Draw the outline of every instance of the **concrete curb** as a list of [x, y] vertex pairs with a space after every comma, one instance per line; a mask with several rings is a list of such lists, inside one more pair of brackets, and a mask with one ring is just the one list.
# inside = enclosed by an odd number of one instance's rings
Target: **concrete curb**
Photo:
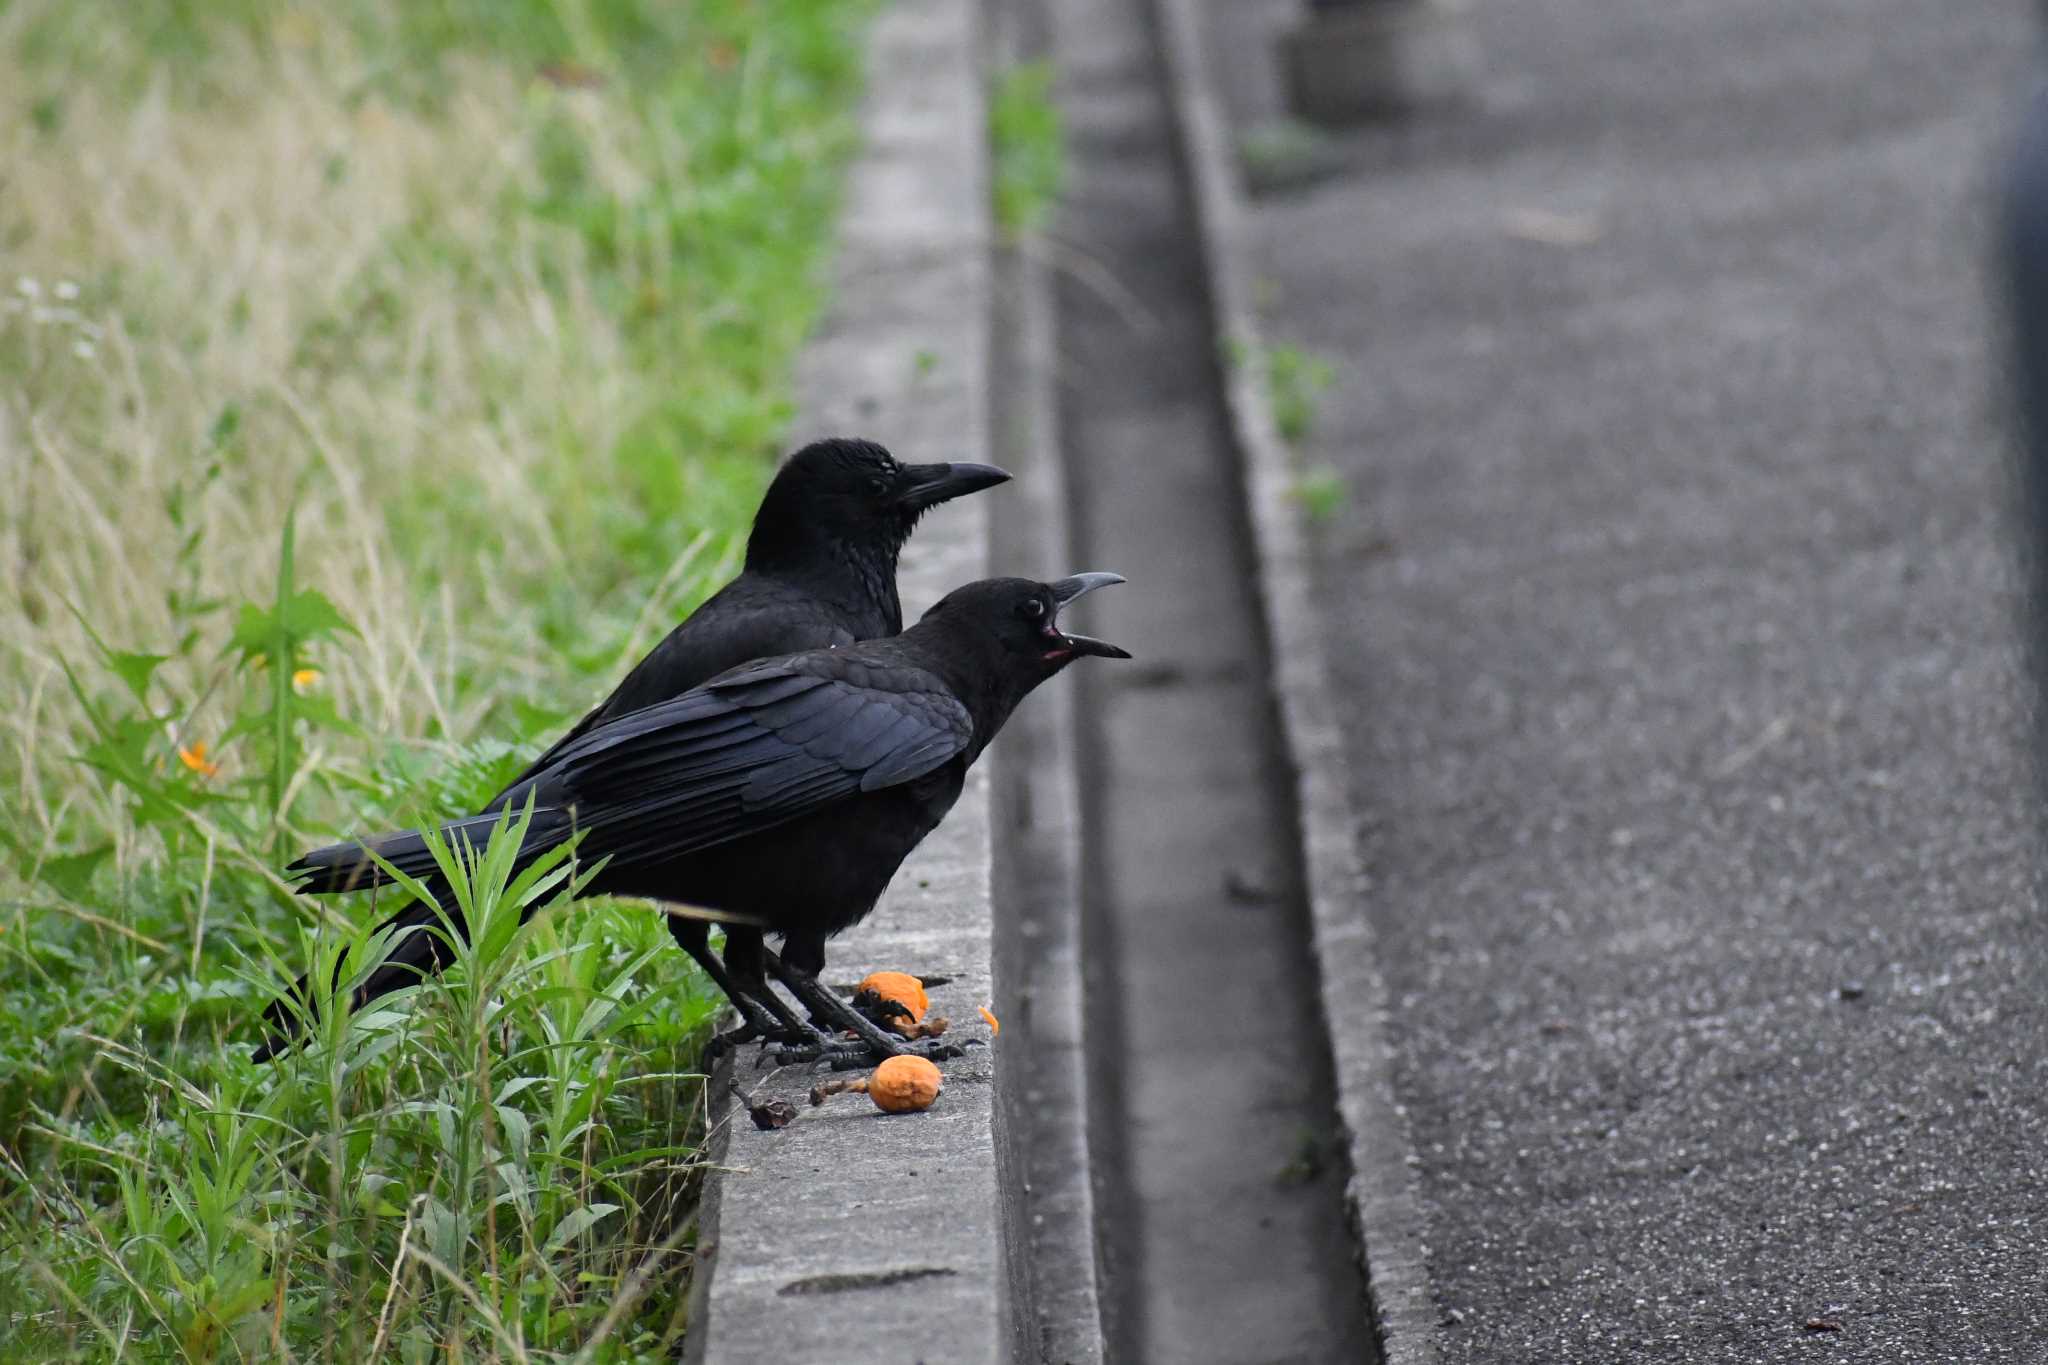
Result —
[[1276, 429], [1257, 358], [1263, 354], [1246, 251], [1249, 225], [1224, 114], [1209, 82], [1196, 0], [1154, 0], [1164, 43], [1164, 58], [1181, 146], [1195, 194], [1197, 228], [1219, 331], [1248, 359], [1225, 372], [1225, 397], [1240, 458], [1283, 739], [1293, 768], [1322, 999], [1338, 1082], [1338, 1110], [1345, 1126], [1350, 1157], [1349, 1211], [1363, 1254], [1384, 1356], [1389, 1365], [1433, 1365], [1439, 1358], [1437, 1323], [1407, 1121], [1394, 1089], [1394, 1055], [1386, 1033], [1387, 1001], [1362, 900], [1364, 881], [1331, 687], [1310, 587], [1310, 558], [1293, 498], [1291, 461]]
[[[1087, 1114], [1087, 1073], [1082, 991], [1080, 789], [1074, 750], [1075, 689], [1054, 684], [1011, 720], [991, 761], [997, 827], [995, 956], [998, 1011], [1004, 1024], [1003, 1066], [997, 1075], [999, 1155], [1015, 1218], [1005, 1237], [1014, 1257], [1013, 1296], [1020, 1306], [1015, 1358], [1064, 1365], [1097, 1365], [1104, 1357]], [[1074, 561], [1069, 549], [1065, 485], [1054, 444], [1049, 292], [1043, 265], [1012, 248], [998, 260], [999, 316], [1012, 326], [994, 347], [1005, 388], [997, 403], [999, 462], [1028, 482], [997, 530], [994, 545], [1005, 572], [1048, 573]]]
[[[1081, 800], [1076, 751], [1076, 689], [1070, 681], [1046, 687], [1013, 717], [992, 754], [996, 821], [996, 985], [1006, 1044], [998, 1077], [998, 1141], [1011, 1207], [1021, 1215], [1007, 1234], [1014, 1258], [1013, 1293], [1019, 1306], [1016, 1358], [1056, 1365], [1099, 1365], [1105, 1354], [1090, 1139], [1083, 997]], [[1017, 475], [1017, 485], [994, 529], [993, 555], [1004, 572], [1049, 574], [1087, 567], [1074, 556], [1068, 480], [1059, 444], [1053, 291], [1048, 265], [1031, 243], [1004, 243], [995, 252], [995, 324], [991, 345], [992, 415], [997, 462]], [[1038, 6], [990, 6], [991, 66], [997, 70], [1044, 55]]]
[[[995, 1145], [994, 1049], [979, 1046], [946, 1066], [946, 1090], [933, 1111], [909, 1118], [882, 1116], [856, 1096], [811, 1111], [809, 1068], [755, 1071], [750, 1048], [720, 1068], [712, 1099], [711, 1173], [700, 1213], [698, 1263], [686, 1358], [696, 1362], [995, 1361], [1015, 1337], [1005, 1243], [1006, 1213]], [[799, 366], [800, 429], [791, 436], [878, 432], [903, 459], [983, 459], [988, 448], [989, 204], [977, 6], [952, 0], [898, 0], [877, 17], [868, 52], [872, 78], [862, 114], [866, 145], [848, 174], [834, 280], [835, 304]], [[847, 984], [878, 967], [950, 977], [933, 995], [934, 1012], [953, 1019], [957, 1038], [987, 1038], [976, 1008], [992, 999], [990, 767], [981, 764], [947, 820], [907, 863], [873, 917], [832, 945], [827, 980]], [[931, 518], [906, 550], [900, 579], [909, 619], [949, 588], [986, 572], [987, 499], [970, 499]], [[729, 1099], [728, 1076], [757, 1099], [784, 1098], [799, 1106], [799, 1119], [783, 1131], [758, 1132]]]

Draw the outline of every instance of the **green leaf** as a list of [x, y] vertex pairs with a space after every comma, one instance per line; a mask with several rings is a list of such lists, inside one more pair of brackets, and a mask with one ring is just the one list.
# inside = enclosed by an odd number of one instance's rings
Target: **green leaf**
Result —
[[94, 872], [114, 852], [112, 843], [105, 843], [79, 853], [47, 858], [37, 869], [38, 880], [72, 902], [86, 902], [89, 898], [90, 883]]
[[239, 405], [231, 401], [224, 405], [210, 426], [208, 434], [208, 444], [217, 449], [231, 442], [240, 428], [242, 415]]
[[108, 665], [127, 685], [139, 701], [147, 705], [147, 688], [156, 669], [168, 659], [168, 655], [127, 651], [108, 651], [106, 658]]
[[396, 1187], [401, 1195], [405, 1193], [403, 1185], [395, 1178], [369, 1171], [363, 1177], [357, 1193], [357, 1206], [364, 1211], [380, 1217], [396, 1217], [404, 1215], [403, 1203], [395, 1201], [385, 1195], [385, 1190]]
[[619, 1204], [598, 1203], [579, 1207], [562, 1218], [551, 1233], [545, 1245], [545, 1253], [552, 1255], [567, 1242], [579, 1236], [602, 1219], [619, 1210]]
[[526, 1159], [530, 1146], [531, 1127], [528, 1117], [517, 1108], [509, 1105], [500, 1104], [493, 1107], [504, 1133], [511, 1143], [510, 1154], [522, 1161]]
[[540, 1083], [543, 1078], [538, 1076], [522, 1076], [507, 1082], [500, 1090], [496, 1098], [496, 1103], [502, 1106], [508, 1104], [511, 1099], [522, 1091]]
[[[353, 628], [332, 601], [317, 590], [308, 588], [288, 594], [279, 604], [267, 609], [250, 602], [241, 606], [230, 644], [247, 658], [265, 658], [274, 668], [289, 662], [303, 644], [328, 636], [353, 632]], [[280, 639], [287, 645], [280, 660], [278, 646]]]
[[341, 715], [330, 698], [323, 695], [297, 697], [292, 705], [296, 718], [310, 726], [354, 737], [361, 737], [362, 729]]
[[323, 593], [311, 588], [301, 590], [293, 596], [287, 606], [286, 628], [301, 642], [334, 634], [351, 632], [352, 628], [343, 614]]
[[169, 781], [158, 776], [152, 760], [161, 760], [161, 734], [156, 721], [146, 716], [133, 716], [103, 723], [99, 739], [78, 752], [77, 761], [105, 775], [138, 797], [137, 818], [147, 824], [176, 818], [182, 810], [201, 804], [206, 795], [191, 783]]
[[[289, 709], [291, 719], [304, 721], [310, 726], [354, 737], [361, 737], [362, 729], [341, 715], [329, 698], [322, 696], [294, 697]], [[242, 711], [222, 734], [217, 744], [223, 749], [232, 741], [246, 735], [266, 735], [274, 730], [274, 707]]]
[[230, 643], [232, 647], [240, 650], [245, 658], [264, 657], [278, 628], [275, 614], [252, 603], [242, 603]]

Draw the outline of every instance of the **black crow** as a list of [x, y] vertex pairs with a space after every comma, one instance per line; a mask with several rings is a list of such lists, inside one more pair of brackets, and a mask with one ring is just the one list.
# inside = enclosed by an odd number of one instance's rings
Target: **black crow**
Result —
[[[754, 520], [741, 573], [705, 602], [641, 660], [609, 695], [483, 808], [487, 814], [503, 809], [507, 794], [547, 767], [566, 747], [606, 721], [681, 694], [728, 669], [757, 658], [893, 635], [903, 628], [895, 575], [899, 553], [923, 512], [945, 501], [1008, 481], [1006, 471], [972, 463], [903, 465], [875, 442], [833, 438], [808, 445], [789, 457], [770, 484]], [[729, 971], [710, 950], [707, 924], [681, 915], [668, 919], [676, 940], [732, 999], [752, 1027], [767, 1027], [769, 1014], [786, 1025], [789, 1018], [762, 978], [758, 930], [729, 928]], [[276, 1035], [259, 1049], [259, 1058], [272, 1055], [291, 1031], [291, 1011], [280, 1002], [266, 1013]], [[418, 907], [407, 907], [379, 928], [419, 923]], [[294, 992], [303, 1000], [307, 983], [302, 977]]]
[[[1026, 694], [1080, 656], [1130, 657], [1115, 645], [1060, 630], [1056, 614], [1085, 592], [1124, 580], [1111, 573], [1084, 573], [1050, 583], [1011, 578], [978, 581], [953, 591], [903, 634], [832, 649], [808, 650], [744, 664], [683, 695], [596, 725], [558, 747], [545, 765], [506, 792], [506, 805], [531, 812], [520, 849], [522, 863], [580, 834], [578, 862], [601, 866], [582, 893], [634, 896], [688, 905], [760, 926], [785, 940], [780, 956], [761, 948], [765, 966], [827, 1027], [854, 1030], [859, 1044], [838, 1044], [800, 1024], [774, 1030], [787, 1058], [892, 1054], [904, 1047], [818, 983], [826, 940], [867, 916], [904, 858], [939, 823], [961, 793], [967, 770]], [[410, 831], [314, 850], [290, 866], [302, 893], [339, 891], [391, 881], [365, 849], [408, 876], [430, 878], [436, 865], [422, 834]], [[398, 942], [356, 996], [365, 1001], [413, 981], [448, 955], [439, 933], [413, 933]], [[503, 817], [487, 813], [443, 826], [449, 842], [487, 846]], [[405, 914], [421, 926], [434, 923], [432, 908], [416, 905]]]
[[611, 694], [513, 780], [513, 787], [548, 765], [564, 747], [604, 721], [676, 696], [728, 669], [753, 659], [897, 634], [904, 627], [895, 576], [899, 555], [921, 514], [940, 503], [1005, 482], [1012, 476], [993, 466], [966, 463], [902, 465], [875, 442], [833, 438], [807, 445], [789, 458], [771, 483], [756, 514], [741, 573], [707, 600], [637, 664]]

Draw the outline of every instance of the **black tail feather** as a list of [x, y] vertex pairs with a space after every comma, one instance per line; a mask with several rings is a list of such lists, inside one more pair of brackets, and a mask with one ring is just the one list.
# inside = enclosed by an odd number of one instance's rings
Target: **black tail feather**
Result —
[[[440, 972], [454, 960], [455, 951], [447, 937], [448, 927], [466, 938], [467, 927], [452, 895], [438, 879], [428, 887], [445, 908], [439, 913], [423, 902], [411, 902], [378, 925], [377, 932], [391, 931], [393, 941], [384, 959], [351, 993], [352, 1009], [359, 1010], [376, 999], [419, 982], [427, 975]], [[267, 1004], [262, 1016], [262, 1036], [253, 1058], [262, 1063], [294, 1048], [314, 1007], [310, 973], [301, 975], [287, 993]], [[337, 962], [332, 985], [339, 986], [351, 969], [346, 951]]]
[[[311, 851], [286, 867], [287, 875], [297, 879], [300, 894], [320, 894], [353, 891], [391, 884], [393, 877], [371, 858], [371, 852], [405, 875], [424, 881], [439, 869], [423, 833], [409, 829], [364, 840], [333, 845]], [[505, 817], [500, 811], [449, 822], [439, 828], [441, 836], [451, 847], [460, 848], [466, 840], [480, 850], [488, 846], [494, 830]], [[555, 812], [537, 811], [524, 842], [541, 847], [557, 821], [549, 819]]]
[[[368, 851], [422, 884], [443, 909], [439, 912], [424, 902], [410, 901], [377, 926], [379, 932], [391, 930], [392, 942], [385, 959], [352, 992], [354, 1009], [444, 969], [456, 956], [442, 921], [466, 940], [467, 930], [456, 900], [421, 831], [402, 831], [359, 842], [339, 844], [309, 852], [286, 870], [300, 879], [297, 889], [302, 894], [339, 892], [393, 884], [393, 876], [369, 857]], [[297, 1045], [305, 1018], [314, 1008], [309, 976], [302, 976], [288, 992], [265, 1008], [262, 1018], [263, 1034], [254, 1057], [266, 1061]], [[531, 858], [561, 842], [573, 832], [573, 819], [567, 811], [543, 807], [534, 811], [521, 843], [521, 858]], [[506, 816], [502, 810], [453, 821], [440, 827], [441, 838], [458, 850], [467, 843], [483, 851]], [[338, 986], [351, 971], [345, 952], [335, 966], [334, 985]]]

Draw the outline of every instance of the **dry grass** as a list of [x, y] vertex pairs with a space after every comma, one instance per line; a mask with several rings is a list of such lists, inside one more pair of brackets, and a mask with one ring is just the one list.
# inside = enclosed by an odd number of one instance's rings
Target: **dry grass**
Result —
[[[360, 636], [322, 670], [340, 709], [378, 733], [467, 735], [493, 697], [453, 682], [488, 661], [499, 689], [521, 695], [560, 685], [548, 655], [504, 648], [533, 630], [535, 584], [576, 580], [605, 548], [564, 538], [542, 472], [615, 446], [659, 379], [634, 372], [621, 318], [596, 304], [584, 245], [573, 230], [500, 208], [537, 193], [531, 148], [538, 119], [602, 131], [604, 110], [591, 96], [535, 94], [529, 81], [480, 61], [453, 63], [454, 83], [432, 114], [350, 95], [362, 82], [305, 17], [305, 38], [262, 65], [253, 51], [225, 58], [264, 75], [195, 109], [178, 107], [162, 76], [141, 93], [76, 87], [67, 95], [62, 138], [43, 135], [26, 108], [39, 81], [1, 71], [0, 154], [12, 216], [0, 353], [0, 598], [21, 613], [0, 627], [0, 705], [12, 760], [26, 772], [75, 747], [79, 717], [58, 684], [58, 663], [90, 655], [78, 607], [104, 639], [162, 651], [180, 623], [165, 617], [168, 587], [200, 600], [262, 600], [274, 573], [278, 529], [297, 499], [302, 575], [335, 600]], [[632, 163], [596, 136], [589, 168], [598, 186], [631, 193]], [[22, 780], [27, 813], [42, 833], [59, 825], [50, 782]], [[428, 223], [434, 250], [395, 256], [392, 249]], [[676, 527], [678, 557], [702, 556], [703, 541]], [[16, 4], [6, 26], [30, 23], [35, 6]], [[170, 676], [172, 685], [196, 696], [204, 679]], [[203, 709], [189, 720], [196, 735], [220, 717]]]
[[[324, 7], [243, 0], [14, 0], [0, 8], [0, 821], [0, 1321], [0, 1358], [23, 1340], [36, 1358], [348, 1356], [378, 1340], [411, 1355], [452, 1348], [487, 1358], [549, 1358], [597, 1324], [606, 1359], [673, 1349], [694, 1082], [688, 1062], [710, 1014], [653, 917], [600, 911], [541, 926], [419, 1011], [325, 1039], [316, 1065], [256, 1070], [236, 1043], [272, 972], [302, 963], [305, 904], [282, 893], [271, 870], [295, 842], [363, 822], [470, 802], [726, 574], [786, 421], [785, 372], [815, 310], [864, 6], [736, 0], [340, 0]], [[286, 525], [297, 526], [292, 589], [313, 589], [347, 623], [253, 656], [232, 637], [276, 603]], [[481, 977], [530, 983], [502, 1009], [475, 991]], [[604, 1317], [606, 1287], [632, 1282], [648, 1302]], [[431, 1050], [391, 1045], [410, 1026]]]

